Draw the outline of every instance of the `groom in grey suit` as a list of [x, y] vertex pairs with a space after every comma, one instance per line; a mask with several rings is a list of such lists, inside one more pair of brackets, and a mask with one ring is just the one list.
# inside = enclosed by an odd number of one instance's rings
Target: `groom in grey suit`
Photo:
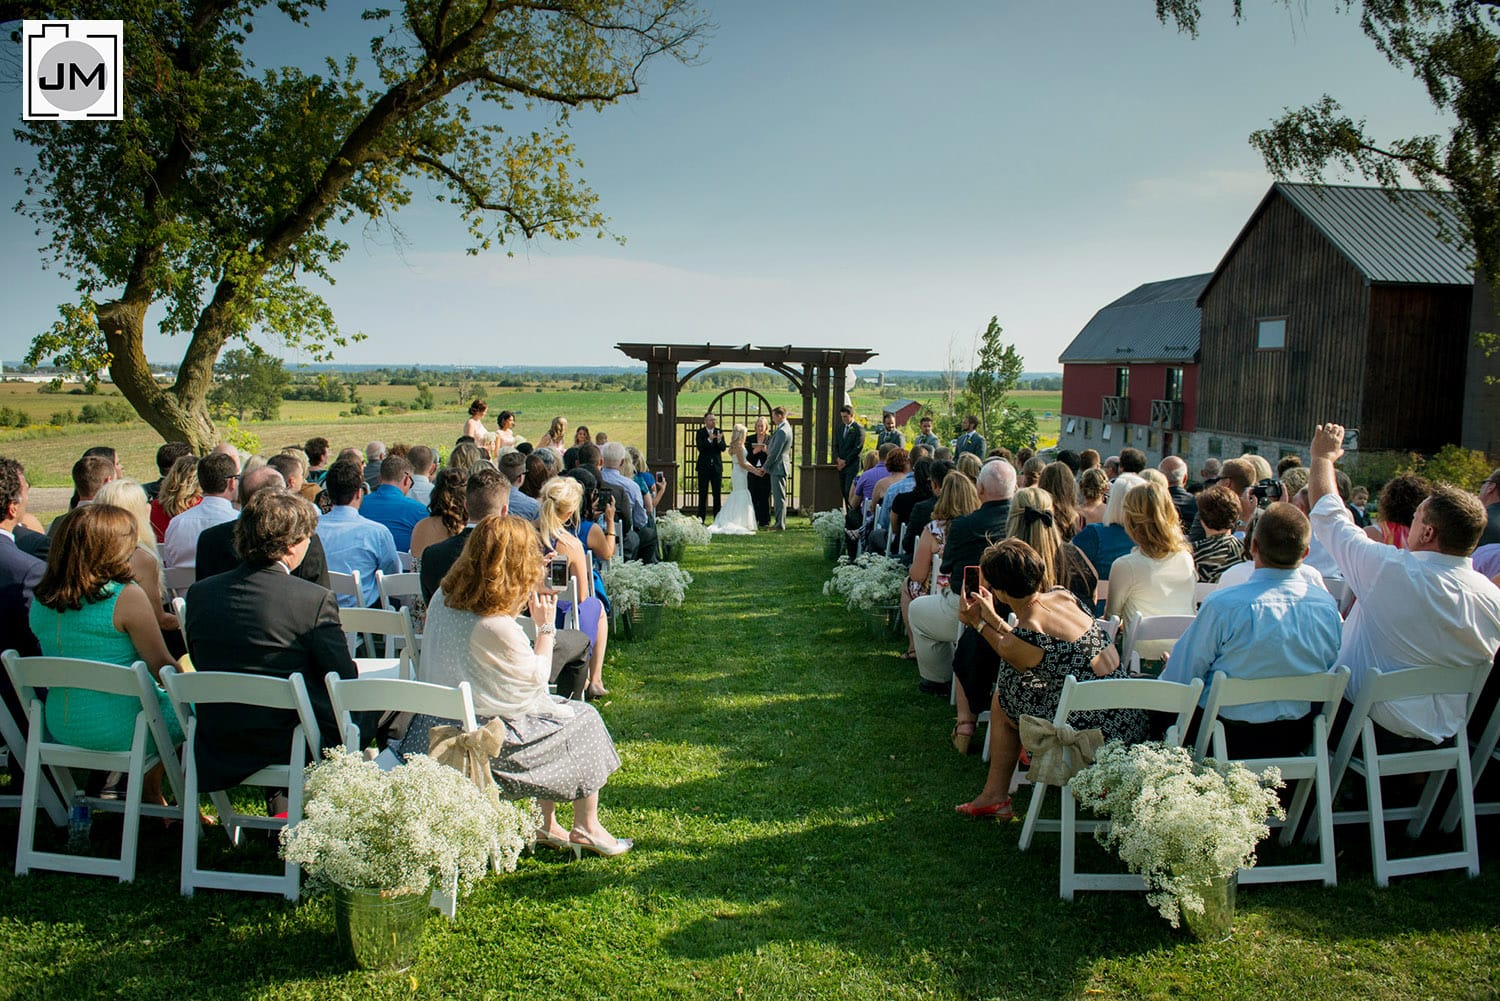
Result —
[[792, 431], [785, 408], [778, 406], [772, 410], [771, 417], [776, 426], [769, 443], [765, 468], [770, 481], [773, 511], [771, 530], [784, 531], [787, 494], [787, 482], [791, 472], [792, 450]]

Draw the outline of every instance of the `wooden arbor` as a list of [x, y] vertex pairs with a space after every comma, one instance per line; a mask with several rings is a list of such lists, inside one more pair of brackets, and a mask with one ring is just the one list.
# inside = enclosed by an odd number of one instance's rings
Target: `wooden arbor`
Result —
[[[764, 366], [786, 377], [801, 395], [802, 407], [794, 446], [797, 488], [789, 503], [796, 509], [806, 511], [839, 507], [839, 474], [833, 462], [832, 429], [846, 390], [847, 367], [865, 363], [876, 354], [868, 349], [819, 348], [621, 343], [616, 348], [629, 357], [647, 363], [647, 461], [652, 471], [666, 474], [669, 499], [678, 497], [678, 424], [685, 422], [697, 425], [701, 415], [678, 418], [678, 394], [691, 377], [720, 364]], [[679, 377], [678, 368], [683, 363], [696, 366]]]

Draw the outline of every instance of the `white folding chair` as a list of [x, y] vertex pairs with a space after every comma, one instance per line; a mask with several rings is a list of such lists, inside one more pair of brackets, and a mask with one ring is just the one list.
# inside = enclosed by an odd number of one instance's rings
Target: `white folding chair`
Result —
[[172, 598], [170, 603], [173, 614], [177, 617], [179, 625], [179, 630], [182, 636], [183, 642], [186, 646], [188, 639], [186, 620], [186, 599], [180, 596]]
[[[1497, 704], [1488, 722], [1474, 746], [1471, 759], [1472, 781], [1477, 788], [1487, 767], [1492, 760], [1500, 760], [1500, 750], [1496, 750], [1500, 742], [1500, 704]], [[1456, 795], [1451, 801], [1442, 821], [1441, 831], [1452, 832], [1457, 826], [1461, 809], [1461, 799]], [[1474, 811], [1476, 815], [1491, 815], [1500, 814], [1500, 802], [1487, 801], [1482, 803], [1475, 801]]]
[[286, 819], [237, 813], [226, 791], [209, 793], [231, 845], [238, 846], [243, 829], [277, 830], [297, 824], [302, 818], [304, 769], [309, 760], [316, 761], [320, 758], [320, 731], [301, 675], [295, 673], [286, 679], [234, 672], [194, 672], [180, 674], [168, 666], [162, 670], [162, 679], [187, 738], [183, 746], [184, 779], [181, 815], [183, 830], [179, 892], [190, 897], [198, 887], [278, 894], [295, 901], [300, 893], [300, 867], [289, 860], [280, 875], [246, 873], [203, 869], [198, 865], [200, 829], [196, 744], [200, 724], [195, 712], [204, 705], [237, 704], [296, 712], [299, 722], [288, 735], [287, 762], [265, 766], [238, 784], [287, 790], [288, 809]]
[[1194, 615], [1171, 615], [1143, 616], [1138, 612], [1132, 614], [1125, 633], [1121, 657], [1130, 675], [1138, 677], [1141, 673], [1141, 659], [1136, 648], [1142, 642], [1169, 640], [1176, 641], [1193, 622]]
[[1193, 606], [1196, 611], [1206, 599], [1218, 586], [1218, 582], [1196, 582], [1194, 586], [1194, 593]]
[[567, 597], [571, 604], [569, 609], [564, 618], [564, 628], [579, 630], [580, 616], [579, 606], [581, 589], [579, 580], [570, 574], [568, 578], [566, 591]]
[[196, 580], [196, 572], [194, 567], [171, 567], [163, 569], [163, 579], [164, 585], [169, 595], [174, 598], [184, 596]]
[[[19, 720], [11, 713], [9, 705], [0, 699], [0, 746], [4, 747], [12, 760], [20, 767], [26, 759], [26, 740]], [[68, 811], [50, 776], [43, 770], [39, 790], [39, 801], [42, 809], [55, 826], [62, 827], [68, 823]], [[19, 809], [24, 798], [19, 794], [0, 795], [0, 808]], [[10, 649], [6, 655], [19, 657], [19, 653]]]
[[[352, 641], [363, 640], [366, 656], [354, 658], [361, 676], [415, 678], [418, 666], [417, 659], [418, 647], [408, 608], [392, 610], [359, 608], [340, 608], [341, 626]], [[401, 646], [394, 656], [377, 656], [375, 637], [400, 638]]]
[[397, 554], [402, 573], [413, 571], [415, 564], [415, 560], [412, 554], [407, 551], [401, 551]]
[[[184, 786], [155, 692], [155, 685], [143, 661], [129, 667], [84, 660], [50, 657], [22, 657], [10, 649], [0, 656], [27, 713], [27, 733], [15, 875], [24, 875], [33, 869], [112, 876], [125, 883], [134, 879], [140, 819], [143, 814], [171, 818], [178, 817], [181, 808], [141, 803], [145, 774], [161, 763], [170, 789], [176, 795]], [[75, 802], [78, 791], [70, 769], [125, 773], [127, 786], [125, 801], [88, 798], [88, 805], [95, 810], [120, 810], [124, 816], [120, 856], [114, 859], [34, 850], [35, 817], [49, 776], [65, 803]], [[130, 750], [114, 752], [90, 750], [46, 739], [42, 687], [57, 695], [66, 687], [129, 698], [138, 706]], [[157, 750], [148, 750], [148, 737]]]
[[1281, 826], [1279, 844], [1290, 845], [1310, 793], [1316, 796], [1315, 824], [1321, 840], [1319, 863], [1270, 866], [1261, 865], [1239, 870], [1239, 882], [1243, 884], [1321, 880], [1324, 886], [1337, 886], [1328, 740], [1328, 727], [1339, 705], [1351, 671], [1345, 666], [1321, 674], [1255, 679], [1234, 679], [1215, 671], [1198, 732], [1194, 756], [1204, 758], [1212, 741], [1214, 759], [1228, 760], [1225, 731], [1218, 714], [1226, 707], [1277, 701], [1321, 703], [1313, 722], [1313, 738], [1308, 754], [1289, 756], [1241, 759], [1241, 763], [1257, 774], [1272, 766], [1279, 768], [1284, 780], [1297, 782], [1286, 822], [1269, 821], [1271, 826]]
[[[1471, 711], [1490, 664], [1475, 667], [1441, 666], [1400, 669], [1388, 673], [1367, 667], [1332, 764], [1332, 789], [1337, 789], [1348, 769], [1364, 776], [1368, 802], [1367, 810], [1334, 812], [1333, 823], [1368, 823], [1372, 847], [1372, 865], [1377, 886], [1388, 886], [1390, 877], [1457, 868], [1465, 869], [1472, 878], [1480, 873], [1467, 720], [1448, 745], [1415, 751], [1382, 754], [1377, 750], [1375, 724], [1369, 717], [1370, 708], [1379, 703], [1406, 698], [1461, 694], [1468, 697], [1467, 708]], [[1457, 817], [1463, 850], [1391, 859], [1385, 835], [1385, 823], [1407, 819], [1407, 837], [1419, 838], [1435, 806], [1436, 800], [1449, 771], [1457, 773]], [[1382, 796], [1381, 779], [1392, 775], [1428, 775], [1418, 803], [1410, 807], [1385, 808]], [[1309, 829], [1308, 839], [1316, 838], [1315, 829]]]
[[[329, 571], [330, 588], [339, 599], [340, 607], [364, 608], [366, 604], [363, 597], [362, 582], [358, 570], [347, 573]], [[344, 598], [352, 599], [352, 606], [345, 603]]]
[[[1082, 683], [1072, 676], [1066, 677], [1053, 723], [1059, 726], [1065, 724], [1070, 713], [1090, 710], [1133, 709], [1175, 713], [1178, 719], [1166, 734], [1166, 744], [1180, 746], [1203, 687], [1201, 678], [1186, 685], [1152, 679], [1097, 679]], [[1020, 850], [1027, 850], [1036, 830], [1061, 833], [1059, 889], [1062, 899], [1071, 900], [1077, 890], [1141, 890], [1147, 888], [1143, 878], [1131, 873], [1078, 873], [1075, 864], [1076, 836], [1080, 831], [1093, 833], [1108, 827], [1108, 820], [1076, 820], [1076, 804], [1069, 785], [1061, 788], [1061, 820], [1042, 820], [1040, 814], [1045, 801], [1047, 785], [1036, 784], [1019, 841]]]
[[[396, 610], [401, 607], [410, 607], [421, 594], [420, 575], [414, 572], [406, 572], [395, 574], [386, 574], [380, 570], [376, 570], [376, 579], [380, 608], [387, 610]], [[403, 637], [388, 636], [386, 642], [385, 657], [397, 656], [405, 641]], [[414, 622], [413, 628], [418, 650], [413, 662], [419, 662], [422, 633], [416, 630]]]
[[[325, 679], [334, 715], [345, 738], [347, 747], [357, 747], [360, 731], [353, 719], [354, 712], [405, 712], [428, 715], [457, 722], [465, 733], [472, 732], [477, 726], [470, 685], [465, 681], [454, 687], [398, 679], [376, 678], [342, 679], [335, 672], [328, 672]], [[457, 886], [451, 885], [431, 893], [430, 904], [451, 919], [456, 916]]]

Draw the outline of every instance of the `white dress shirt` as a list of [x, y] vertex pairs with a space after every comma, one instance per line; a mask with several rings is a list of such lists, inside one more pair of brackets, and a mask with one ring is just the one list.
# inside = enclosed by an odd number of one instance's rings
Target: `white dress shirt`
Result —
[[412, 474], [413, 483], [407, 495], [425, 505], [430, 504], [430, 498], [434, 485], [430, 479], [424, 475]]
[[[1438, 666], [1489, 667], [1500, 644], [1500, 589], [1473, 570], [1471, 559], [1427, 551], [1413, 552], [1376, 542], [1354, 525], [1350, 512], [1336, 494], [1321, 497], [1310, 516], [1315, 534], [1333, 556], [1357, 600], [1345, 624], [1338, 663], [1349, 665], [1352, 674], [1345, 698], [1355, 702], [1365, 671], [1373, 666], [1384, 672], [1413, 667]], [[1369, 714], [1377, 724], [1398, 735], [1440, 741], [1454, 735], [1464, 717], [1466, 697], [1461, 695], [1415, 697], [1376, 705]]]
[[237, 519], [238, 513], [229, 501], [221, 497], [204, 497], [201, 502], [172, 518], [165, 533], [162, 553], [164, 568], [195, 568], [198, 538], [204, 530], [219, 524]]

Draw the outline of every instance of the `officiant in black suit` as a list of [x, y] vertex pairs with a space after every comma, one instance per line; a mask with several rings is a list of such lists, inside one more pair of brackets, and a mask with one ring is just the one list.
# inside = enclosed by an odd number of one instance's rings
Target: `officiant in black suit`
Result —
[[716, 516], [721, 509], [721, 484], [723, 473], [723, 455], [728, 445], [721, 431], [717, 430], [715, 414], [707, 413], [696, 435], [697, 451], [697, 468], [699, 500], [698, 508], [700, 520], [705, 520], [707, 515], [707, 498], [711, 489], [713, 497], [713, 509]]
[[[291, 575], [303, 559], [318, 522], [316, 507], [300, 496], [275, 488], [260, 490], [245, 507], [236, 523], [236, 547], [243, 559], [233, 570], [196, 582], [189, 591], [186, 612], [190, 651], [196, 670], [227, 671], [278, 678], [302, 675], [325, 748], [345, 742], [334, 716], [324, 678], [329, 671], [351, 680], [358, 672], [349, 652], [333, 592]], [[231, 788], [264, 766], [287, 760], [290, 737], [299, 720], [294, 711], [226, 704], [201, 706], [198, 710], [197, 759], [201, 790], [207, 792]], [[373, 736], [377, 716], [359, 712], [354, 716], [362, 736], [361, 747]]]

